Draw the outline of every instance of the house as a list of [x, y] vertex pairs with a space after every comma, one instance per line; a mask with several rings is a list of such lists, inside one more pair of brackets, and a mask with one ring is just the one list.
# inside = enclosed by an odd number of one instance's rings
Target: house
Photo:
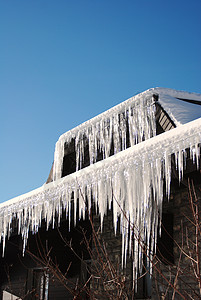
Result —
[[[189, 178], [194, 181], [193, 189], [201, 186], [200, 165], [201, 123], [201, 95], [161, 88], [154, 88], [137, 95], [67, 132], [62, 135], [56, 144], [53, 166], [46, 183], [38, 189], [0, 204], [0, 227], [2, 256], [0, 270], [1, 299], [11, 299], [12, 295], [21, 299], [83, 299], [87, 298], [98, 299], [109, 298], [130, 299], [139, 299], [163, 297], [165, 300], [173, 294], [184, 299], [200, 297], [199, 280], [191, 283], [181, 267], [181, 262], [185, 260], [185, 271], [192, 265], [195, 277], [199, 278], [199, 248], [199, 228], [193, 225], [199, 223], [199, 203], [200, 195], [192, 195], [192, 202], [187, 200]], [[184, 243], [181, 221], [184, 217], [188, 224], [184, 227], [195, 229], [195, 234], [186, 231]], [[189, 245], [191, 237], [196, 239], [195, 252]], [[191, 208], [194, 213], [195, 220], [191, 222]]]

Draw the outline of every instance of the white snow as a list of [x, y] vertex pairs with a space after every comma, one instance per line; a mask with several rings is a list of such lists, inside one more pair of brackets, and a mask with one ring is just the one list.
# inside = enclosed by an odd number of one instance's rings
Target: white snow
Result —
[[201, 104], [201, 95], [193, 93], [181, 92], [168, 89], [157, 89], [159, 94], [159, 102], [160, 104], [174, 122], [177, 126], [190, 122], [196, 119], [201, 117], [201, 105], [197, 105], [192, 103], [181, 101], [183, 100], [176, 99], [179, 98], [193, 100], [199, 101]]
[[[79, 207], [79, 216], [85, 218], [85, 200], [88, 196], [89, 210], [92, 202], [96, 204], [99, 212], [102, 225], [104, 216], [107, 214], [107, 204], [110, 208], [112, 199], [113, 201], [114, 230], [115, 232], [119, 216], [122, 236], [122, 267], [126, 262], [127, 253], [131, 253], [131, 244], [128, 243], [129, 239], [128, 221], [129, 219], [134, 228], [136, 236], [148, 241], [150, 254], [154, 253], [157, 236], [158, 220], [158, 213], [161, 217], [162, 210], [163, 192], [163, 180], [165, 177], [166, 191], [168, 196], [170, 192], [171, 172], [171, 155], [175, 155], [180, 180], [182, 178], [185, 156], [185, 149], [190, 148], [190, 152], [194, 162], [198, 164], [200, 153], [201, 134], [200, 130], [201, 126], [201, 118], [199, 119], [142, 142], [101, 161], [67, 176], [47, 184], [36, 190], [1, 204], [0, 205], [0, 235], [3, 241], [3, 249], [5, 249], [5, 241], [12, 231], [12, 219], [15, 217], [18, 221], [18, 230], [22, 235], [25, 249], [29, 231], [33, 232], [37, 232], [41, 224], [42, 217], [46, 219], [47, 229], [51, 221], [54, 225], [55, 219], [55, 212], [60, 215], [63, 207], [67, 209], [67, 213], [76, 223], [76, 218], [70, 215], [70, 209], [72, 202], [75, 207], [74, 212]], [[142, 250], [137, 241], [133, 245], [135, 253], [134, 264], [134, 270], [136, 274], [142, 269]], [[76, 201], [71, 202], [73, 194], [79, 202], [78, 207]]]

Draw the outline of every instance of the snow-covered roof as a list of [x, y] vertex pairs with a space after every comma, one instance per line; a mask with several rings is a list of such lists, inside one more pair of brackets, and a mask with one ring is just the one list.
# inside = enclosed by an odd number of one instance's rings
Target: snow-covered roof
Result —
[[[201, 94], [192, 93], [174, 90], [173, 89], [161, 88], [155, 88], [150, 90], [151, 91], [159, 95], [159, 103], [169, 116], [175, 124], [177, 126], [188, 123], [189, 122], [201, 117]], [[200, 103], [200, 105], [194, 103], [194, 101], [198, 103]], [[189, 102], [185, 101], [188, 100]]]
[[[66, 208], [69, 221], [73, 218], [76, 223], [76, 211], [79, 206], [79, 217], [85, 216], [85, 195], [88, 199], [89, 210], [92, 201], [95, 202], [98, 208], [102, 224], [104, 215], [107, 213], [107, 205], [111, 206], [111, 202], [113, 199], [113, 209], [114, 229], [116, 230], [117, 221], [119, 216], [121, 221], [121, 231], [124, 243], [122, 250], [122, 265], [126, 260], [127, 250], [131, 251], [127, 243], [128, 236], [129, 232], [127, 220], [128, 220], [137, 227], [143, 240], [143, 235], [149, 237], [151, 232], [156, 239], [151, 239], [150, 250], [154, 251], [157, 236], [158, 214], [162, 212], [163, 190], [163, 183], [165, 177], [167, 196], [170, 192], [171, 170], [171, 155], [174, 154], [176, 158], [176, 163], [178, 167], [179, 177], [182, 178], [185, 155], [183, 155], [184, 150], [190, 147], [190, 153], [193, 160], [198, 164], [200, 153], [201, 134], [200, 130], [201, 126], [201, 118], [140, 143], [108, 158], [51, 183], [43, 185], [42, 187], [31, 192], [13, 199], [4, 203], [0, 204], [0, 235], [3, 239], [4, 249], [6, 236], [10, 234], [13, 216], [18, 219], [19, 233], [21, 232], [25, 247], [29, 231], [36, 232], [41, 225], [42, 218], [45, 218], [48, 227], [51, 221], [54, 223], [55, 211], [60, 219], [62, 207]], [[142, 250], [139, 245], [134, 245], [140, 255], [135, 257], [135, 267], [137, 272]], [[75, 215], [71, 216], [72, 195], [79, 201], [79, 205], [74, 201], [74, 211]], [[153, 212], [157, 218], [153, 221], [151, 216]]]
[[[189, 148], [192, 160], [198, 165], [200, 155], [201, 135], [201, 118], [198, 119], [156, 136], [156, 125], [153, 94], [158, 94], [159, 104], [168, 112], [174, 99], [178, 98], [191, 99], [199, 101], [200, 96], [166, 89], [155, 88], [131, 98], [112, 109], [84, 123], [61, 136], [56, 145], [55, 155], [56, 167], [56, 176], [53, 182], [44, 185], [40, 188], [24, 195], [15, 198], [0, 205], [0, 236], [2, 237], [4, 250], [6, 237], [10, 235], [13, 217], [18, 218], [18, 230], [22, 235], [25, 249], [29, 231], [36, 232], [41, 225], [42, 218], [45, 218], [48, 227], [50, 223], [54, 223], [55, 211], [61, 217], [62, 208], [66, 208], [69, 221], [73, 218], [71, 214], [72, 196], [80, 202], [74, 201], [74, 219], [76, 223], [76, 212], [79, 207], [79, 217], [85, 216], [85, 199], [86, 195], [90, 207], [92, 200], [97, 205], [101, 219], [102, 224], [104, 216], [107, 212], [107, 205], [111, 206], [113, 199], [113, 215], [115, 232], [118, 217], [120, 216], [122, 237], [122, 265], [126, 260], [127, 250], [131, 251], [131, 246], [128, 245], [129, 233], [127, 219], [137, 226], [142, 238], [146, 235], [148, 242], [151, 231], [156, 239], [151, 239], [150, 249], [153, 253], [157, 237], [158, 215], [162, 211], [163, 191], [163, 185], [165, 180], [167, 196], [170, 192], [171, 170], [171, 157], [174, 153], [180, 180], [183, 175], [184, 160], [186, 160], [185, 149]], [[83, 153], [83, 138], [88, 139], [91, 156], [91, 165], [61, 179], [61, 165], [63, 161], [65, 143], [73, 138], [76, 139], [76, 148], [79, 164]], [[136, 242], [134, 246], [138, 254], [135, 258], [134, 264], [136, 273], [141, 265], [139, 259], [142, 250]], [[98, 146], [104, 151], [105, 159], [95, 163], [95, 157]], [[126, 133], [126, 122], [128, 123], [131, 143], [130, 147], [126, 149], [125, 143]], [[116, 148], [115, 155], [109, 157], [112, 138]], [[173, 109], [173, 115], [177, 122], [183, 121], [176, 114], [176, 109]], [[155, 220], [151, 217], [154, 212]]]
[[81, 169], [84, 155], [84, 140], [88, 140], [89, 150], [90, 164], [96, 162], [98, 150], [103, 153], [103, 158], [106, 158], [110, 156], [111, 145], [114, 144], [114, 154], [127, 148], [126, 137], [128, 131], [130, 144], [132, 146], [156, 135], [155, 104], [155, 98], [153, 95], [158, 95], [158, 102], [162, 107], [176, 126], [186, 123], [201, 117], [201, 105], [185, 102], [179, 99], [190, 99], [195, 100], [201, 103], [201, 94], [190, 93], [164, 88], [152, 88], [129, 99], [70, 130], [60, 136], [55, 148], [53, 175], [53, 180], [56, 180], [62, 176], [62, 168], [65, 145], [70, 143], [72, 139], [75, 139], [76, 165], [76, 170]]

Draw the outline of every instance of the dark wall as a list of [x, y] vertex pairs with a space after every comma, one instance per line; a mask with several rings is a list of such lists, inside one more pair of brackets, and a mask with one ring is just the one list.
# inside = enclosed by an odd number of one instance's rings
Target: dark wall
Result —
[[[0, 285], [1, 291], [5, 290], [23, 299], [40, 299], [42, 277], [47, 276], [44, 274], [48, 273], [48, 278], [44, 279], [49, 282], [48, 293], [48, 299], [73, 299], [73, 295], [77, 293], [80, 285], [81, 261], [79, 257], [86, 261], [89, 257], [89, 256], [84, 243], [83, 242], [83, 234], [81, 228], [85, 230], [87, 237], [90, 233], [88, 221], [80, 221], [74, 229], [73, 224], [69, 233], [68, 220], [63, 219], [61, 222], [60, 227], [53, 229], [51, 226], [47, 232], [45, 223], [42, 224], [42, 227], [37, 234], [29, 235], [28, 243], [24, 257], [22, 254], [22, 242], [20, 236], [14, 235], [6, 242], [5, 257], [0, 259]], [[78, 283], [77, 290], [75, 293], [77, 283]], [[45, 283], [43, 283], [44, 287], [45, 290]]]

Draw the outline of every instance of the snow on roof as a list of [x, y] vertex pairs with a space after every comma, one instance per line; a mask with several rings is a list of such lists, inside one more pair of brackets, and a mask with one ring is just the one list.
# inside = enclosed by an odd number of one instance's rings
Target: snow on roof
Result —
[[103, 158], [106, 158], [110, 156], [111, 145], [114, 144], [114, 154], [127, 148], [126, 140], [127, 130], [127, 123], [128, 125], [129, 139], [131, 146], [148, 139], [156, 135], [155, 104], [155, 99], [153, 95], [157, 94], [158, 96], [159, 103], [167, 113], [176, 126], [183, 124], [201, 117], [201, 105], [191, 104], [178, 99], [179, 98], [196, 100], [201, 102], [201, 95], [199, 94], [185, 92], [164, 88], [153, 88], [128, 99], [103, 113], [85, 122], [61, 135], [56, 145], [55, 149], [53, 173], [53, 180], [56, 180], [62, 176], [62, 168], [64, 153], [64, 145], [70, 143], [72, 139], [75, 139], [76, 165], [76, 170], [81, 169], [84, 155], [84, 145], [83, 140], [88, 140], [89, 150], [90, 164], [96, 162], [98, 151], [103, 152]]
[[[201, 94], [192, 93], [174, 90], [173, 89], [161, 88], [155, 88], [150, 90], [159, 95], [159, 103], [169, 116], [175, 124], [177, 126], [187, 123], [201, 117], [201, 98]], [[180, 99], [197, 101], [200, 105], [197, 105], [192, 102], [187, 102]]]
[[[65, 142], [73, 138], [77, 139], [76, 148], [80, 161], [83, 154], [83, 138], [89, 138], [92, 159], [97, 151], [97, 142], [105, 154], [105, 159], [96, 163], [94, 158], [91, 165], [61, 179], [61, 172], [54, 181], [26, 194], [0, 204], [0, 236], [3, 241], [3, 249], [5, 249], [6, 237], [12, 233], [12, 218], [18, 218], [18, 233], [21, 233], [25, 248], [28, 237], [29, 231], [37, 232], [44, 217], [48, 227], [51, 222], [55, 223], [55, 211], [61, 217], [62, 207], [66, 208], [70, 225], [72, 196], [80, 202], [74, 201], [74, 222], [76, 222], [76, 213], [79, 208], [79, 218], [85, 215], [85, 196], [90, 206], [92, 201], [97, 205], [101, 219], [102, 225], [104, 216], [107, 212], [107, 205], [111, 206], [113, 199], [113, 210], [114, 230], [116, 231], [117, 222], [119, 215], [121, 220], [122, 246], [122, 266], [126, 263], [127, 250], [131, 251], [128, 241], [133, 239], [129, 235], [127, 220], [136, 225], [143, 240], [143, 234], [151, 241], [150, 249], [153, 254], [157, 237], [158, 215], [162, 213], [163, 190], [164, 178], [166, 187], [166, 194], [170, 195], [171, 167], [171, 155], [174, 153], [180, 181], [183, 175], [184, 160], [186, 160], [185, 149], [190, 148], [190, 155], [195, 163], [199, 164], [201, 137], [201, 118], [156, 136], [153, 94], [159, 94], [159, 104], [174, 118], [177, 125], [187, 120], [185, 116], [196, 118], [195, 112], [188, 112], [186, 102], [183, 107], [177, 98], [191, 99], [200, 101], [201, 96], [167, 89], [155, 88], [131, 98], [108, 111], [84, 123], [61, 136], [56, 145], [55, 156], [58, 164], [57, 169], [61, 167], [63, 160]], [[137, 242], [134, 246], [138, 254], [135, 258], [134, 265], [136, 276], [141, 266], [141, 249]], [[131, 148], [125, 149], [125, 143], [126, 131], [125, 116], [129, 125]], [[117, 149], [115, 156], [108, 157], [112, 137], [117, 148], [123, 145], [122, 149]], [[151, 232], [155, 238], [149, 239]], [[182, 116], [182, 110], [185, 106], [185, 112]], [[155, 220], [151, 217], [154, 212]]]
[[[12, 232], [12, 221], [13, 217], [18, 218], [18, 230], [22, 235], [24, 243], [24, 250], [28, 237], [28, 231], [37, 232], [43, 218], [45, 219], [48, 227], [51, 222], [55, 223], [55, 211], [59, 217], [61, 217], [62, 207], [66, 208], [70, 225], [71, 215], [72, 196], [80, 202], [77, 206], [77, 201], [74, 201], [74, 222], [76, 222], [76, 213], [79, 208], [79, 218], [85, 217], [85, 198], [87, 195], [89, 210], [92, 200], [97, 205], [101, 220], [101, 226], [103, 223], [103, 218], [107, 213], [107, 206], [111, 207], [111, 203], [113, 199], [113, 210], [114, 230], [116, 231], [118, 217], [120, 217], [121, 223], [121, 229], [123, 245], [122, 252], [122, 265], [126, 264], [127, 250], [131, 254], [131, 249], [127, 242], [132, 239], [129, 236], [128, 220], [135, 225], [142, 239], [146, 236], [148, 241], [151, 240], [150, 249], [151, 253], [154, 253], [157, 236], [158, 220], [158, 212], [161, 216], [162, 209], [163, 193], [163, 185], [165, 177], [167, 196], [170, 192], [171, 170], [171, 154], [175, 155], [180, 180], [182, 178], [185, 155], [184, 153], [186, 148], [190, 148], [190, 154], [194, 161], [198, 165], [200, 154], [201, 132], [201, 118], [194, 121], [149, 139], [116, 154], [108, 158], [51, 183], [47, 184], [36, 190], [4, 203], [0, 204], [0, 235], [3, 240], [3, 250], [5, 247], [6, 236]], [[141, 267], [142, 262], [140, 259], [142, 250], [137, 241], [134, 246], [137, 250], [134, 263], [136, 275]], [[152, 213], [157, 217], [153, 221]], [[151, 231], [154, 238], [150, 238]]]

